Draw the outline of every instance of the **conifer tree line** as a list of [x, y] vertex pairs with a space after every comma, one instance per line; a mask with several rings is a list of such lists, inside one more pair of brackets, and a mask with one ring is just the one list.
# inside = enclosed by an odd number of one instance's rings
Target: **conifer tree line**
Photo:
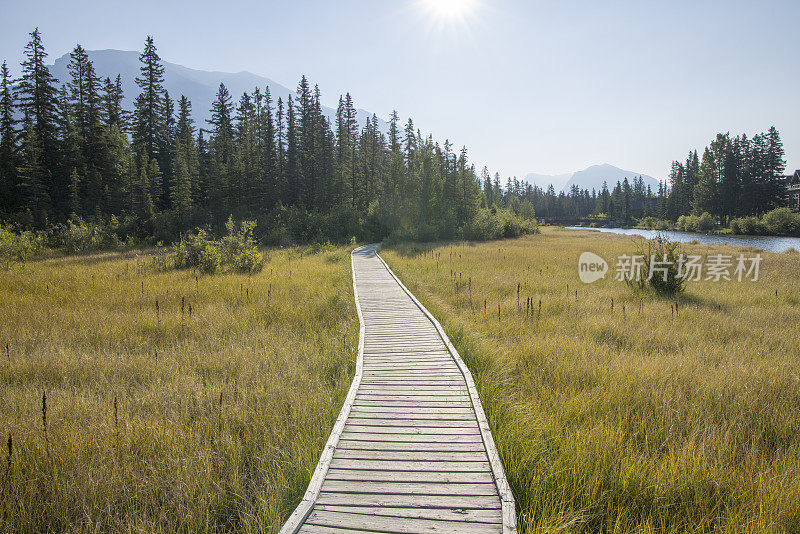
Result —
[[397, 113], [392, 113], [387, 132], [382, 132], [375, 114], [361, 126], [350, 94], [340, 97], [333, 124], [323, 113], [319, 88], [302, 77], [294, 97], [273, 99], [268, 86], [235, 97], [220, 83], [207, 124], [194, 123], [191, 103], [183, 94], [175, 98], [164, 88], [164, 68], [152, 37], [147, 37], [140, 59], [140, 74], [135, 80], [140, 90], [129, 113], [123, 104], [122, 79], [98, 77], [85, 50], [78, 44], [70, 54], [69, 79], [61, 83], [50, 75], [40, 31], [31, 31], [19, 80], [12, 80], [4, 61], [0, 91], [0, 218], [23, 228], [45, 228], [78, 219], [113, 225], [125, 234], [171, 241], [182, 232], [198, 226], [222, 227], [227, 218], [257, 220], [264, 238], [271, 241], [384, 237], [393, 234], [422, 239], [449, 238], [467, 234], [481, 210], [488, 211], [495, 203], [486, 199], [465, 148], [457, 152], [447, 140], [442, 146], [420, 132], [410, 118], [403, 125]]
[[696, 150], [689, 153], [685, 162], [673, 161], [667, 183], [662, 181], [656, 191], [645, 185], [640, 175], [617, 182], [611, 190], [606, 182], [600, 191], [583, 189], [575, 185], [567, 192], [556, 193], [552, 185], [546, 189], [508, 178], [504, 193], [500, 186], [499, 174], [492, 180], [485, 169], [482, 174], [484, 194], [491, 198], [502, 198], [505, 205], [515, 206], [527, 200], [540, 218], [568, 219], [604, 215], [619, 224], [632, 225], [638, 219], [648, 217], [674, 222], [683, 215], [700, 215], [707, 212], [723, 225], [735, 218], [760, 215], [786, 204], [785, 165], [783, 145], [776, 127], [770, 127], [768, 131], [749, 138], [744, 134], [734, 137], [729, 134], [718, 134], [700, 156]]

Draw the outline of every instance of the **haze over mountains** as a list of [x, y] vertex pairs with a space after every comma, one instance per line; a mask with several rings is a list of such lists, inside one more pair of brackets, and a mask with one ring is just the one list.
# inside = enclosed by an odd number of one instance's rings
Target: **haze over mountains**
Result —
[[[289, 94], [295, 97], [295, 92], [271, 79], [245, 71], [234, 73], [207, 71], [189, 68], [178, 64], [162, 61], [164, 68], [164, 86], [173, 100], [177, 100], [181, 95], [185, 95], [192, 103], [192, 113], [197, 126], [207, 127], [206, 119], [210, 117], [211, 104], [221, 83], [225, 84], [236, 104], [243, 92], [252, 92], [256, 86], [262, 90], [269, 85], [274, 107], [279, 96], [285, 103]], [[120, 73], [125, 96], [123, 104], [126, 109], [132, 109], [133, 102], [140, 91], [134, 80], [140, 73], [139, 51], [105, 50], [87, 50], [87, 54], [92, 62], [99, 77], [113, 79]], [[69, 80], [69, 54], [65, 54], [56, 60], [50, 68], [51, 72], [62, 84]], [[357, 109], [357, 120], [362, 127], [373, 114], [362, 109]], [[335, 126], [336, 109], [323, 105], [323, 112]], [[379, 117], [379, 126], [382, 131], [387, 131], [387, 123]], [[323, 98], [326, 94], [322, 86]]]
[[606, 163], [601, 165], [594, 165], [583, 170], [572, 173], [557, 175], [549, 175], [533, 173], [527, 174], [524, 180], [545, 190], [551, 183], [557, 191], [561, 190], [565, 192], [569, 191], [573, 185], [577, 185], [581, 189], [595, 190], [600, 192], [605, 181], [611, 190], [618, 181], [622, 181], [626, 176], [630, 182], [635, 177], [641, 176], [644, 182], [645, 187], [650, 186], [656, 192], [660, 183], [654, 178], [639, 172], [627, 171]]

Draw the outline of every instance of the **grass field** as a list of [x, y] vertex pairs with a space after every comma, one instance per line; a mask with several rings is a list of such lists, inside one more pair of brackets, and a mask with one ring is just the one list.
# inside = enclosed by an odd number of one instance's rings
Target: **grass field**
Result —
[[[690, 282], [675, 311], [674, 301], [612, 280], [618, 254], [635, 254], [639, 246], [631, 237], [545, 228], [541, 235], [481, 244], [399, 246], [381, 252], [391, 267], [441, 322], [474, 374], [516, 500], [521, 532], [800, 532], [800, 254], [764, 254], [759, 282]], [[606, 279], [587, 286], [578, 280], [577, 259], [582, 251], [593, 251], [609, 261], [611, 271]], [[743, 249], [688, 245], [687, 252], [737, 254]]]
[[[158, 271], [144, 255], [114, 253], [31, 262], [0, 272], [0, 435], [3, 444], [0, 468], [0, 531], [127, 531], [140, 532], [253, 531], [276, 532], [301, 498], [354, 374], [359, 326], [352, 299], [349, 249], [337, 248], [315, 253], [297, 248], [267, 251], [268, 262], [260, 275], [199, 276], [188, 270]], [[11, 457], [5, 443], [9, 434], [12, 440]], [[43, 420], [43, 393], [46, 397], [46, 424]]]

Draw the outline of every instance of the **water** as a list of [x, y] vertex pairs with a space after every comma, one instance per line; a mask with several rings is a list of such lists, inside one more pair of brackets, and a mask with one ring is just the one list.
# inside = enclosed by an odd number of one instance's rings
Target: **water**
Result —
[[719, 235], [713, 234], [702, 234], [673, 231], [661, 231], [630, 228], [602, 228], [566, 227], [570, 229], [593, 230], [601, 232], [628, 235], [638, 235], [647, 238], [652, 238], [659, 234], [666, 235], [669, 240], [684, 243], [694, 241], [704, 244], [727, 244], [746, 247], [751, 247], [772, 252], [783, 252], [791, 248], [800, 251], [800, 238], [792, 237], [757, 236]]

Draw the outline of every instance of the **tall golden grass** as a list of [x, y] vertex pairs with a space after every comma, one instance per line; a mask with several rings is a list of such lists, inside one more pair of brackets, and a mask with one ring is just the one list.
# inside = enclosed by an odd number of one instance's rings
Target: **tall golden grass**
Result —
[[0, 470], [0, 531], [133, 531], [146, 532], [245, 531], [276, 532], [302, 496], [354, 374], [358, 327], [353, 301], [348, 248], [315, 251], [297, 248], [267, 251], [268, 261], [260, 275], [197, 276], [191, 270], [158, 270], [146, 255], [111, 253], [26, 263], [0, 273], [0, 341], [4, 349], [0, 373], [0, 432], [6, 448]]
[[[390, 266], [442, 323], [474, 375], [516, 500], [521, 532], [800, 532], [800, 255], [763, 253], [760, 282], [690, 282], [685, 293], [673, 300], [612, 280], [616, 256], [635, 253], [642, 247], [633, 238], [593, 232], [545, 229], [542, 235], [478, 244], [404, 245], [381, 251]], [[593, 251], [611, 263], [608, 278], [586, 286], [578, 280], [577, 259], [582, 251]], [[687, 252], [738, 255], [742, 248], [687, 245]]]

